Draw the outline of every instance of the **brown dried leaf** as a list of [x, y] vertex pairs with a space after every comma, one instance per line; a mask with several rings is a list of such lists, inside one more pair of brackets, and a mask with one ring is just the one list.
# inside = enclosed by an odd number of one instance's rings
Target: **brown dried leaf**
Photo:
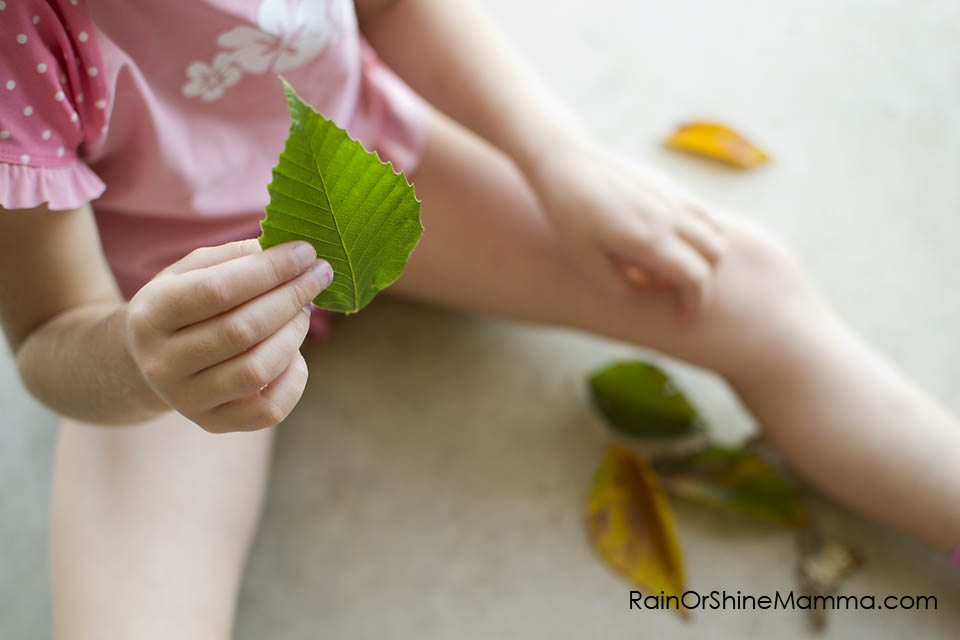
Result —
[[[852, 548], [836, 540], [824, 538], [821, 532], [815, 529], [799, 532], [797, 540], [799, 554], [798, 557], [797, 572], [801, 590], [807, 596], [830, 596], [836, 593], [840, 582], [863, 564], [862, 557]], [[811, 624], [815, 631], [824, 631], [827, 620], [827, 610], [819, 607], [809, 608]]]
[[694, 122], [679, 126], [665, 142], [668, 147], [686, 152], [709, 157], [745, 169], [767, 162], [770, 158], [766, 153], [752, 144], [736, 131], [722, 124], [711, 122]]
[[[597, 552], [615, 569], [648, 594], [680, 597], [684, 590], [684, 568], [673, 519], [664, 495], [659, 487], [656, 474], [642, 456], [621, 447], [612, 447], [608, 451], [597, 472], [586, 512], [588, 533]], [[685, 617], [688, 612], [681, 607], [677, 611]]]

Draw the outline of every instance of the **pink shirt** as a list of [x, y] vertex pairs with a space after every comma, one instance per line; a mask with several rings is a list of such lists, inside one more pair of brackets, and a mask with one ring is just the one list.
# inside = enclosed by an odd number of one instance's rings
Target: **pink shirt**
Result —
[[359, 34], [351, 0], [0, 0], [0, 207], [31, 208], [46, 202], [51, 209], [71, 209], [93, 200], [106, 257], [127, 297], [163, 268], [195, 248], [259, 235], [258, 223], [268, 200], [266, 187], [288, 131], [289, 119], [278, 75], [282, 74], [309, 103], [398, 168], [409, 172], [417, 165], [428, 106], [381, 62]]

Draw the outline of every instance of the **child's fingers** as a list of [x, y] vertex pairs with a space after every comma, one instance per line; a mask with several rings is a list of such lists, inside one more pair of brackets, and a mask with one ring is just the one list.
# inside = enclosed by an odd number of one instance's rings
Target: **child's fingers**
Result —
[[714, 232], [722, 232], [726, 225], [723, 220], [721, 215], [716, 209], [709, 207], [700, 201], [688, 196], [688, 201], [685, 207], [691, 213], [705, 222]]
[[189, 396], [182, 399], [183, 404], [201, 409], [209, 409], [250, 395], [270, 384], [285, 370], [291, 360], [297, 353], [309, 329], [309, 313], [303, 309], [275, 333], [251, 349], [227, 361], [209, 368], [193, 376], [184, 390]]
[[653, 257], [654, 263], [653, 267], [656, 272], [671, 283], [680, 293], [682, 308], [688, 311], [695, 310], [703, 307], [708, 296], [708, 287], [711, 268], [703, 256], [678, 238], [674, 237], [658, 246]]
[[330, 269], [328, 263], [317, 261], [315, 249], [307, 242], [293, 242], [273, 247], [261, 253], [251, 254], [212, 266], [194, 270], [149, 284], [163, 287], [162, 295], [156, 296], [153, 323], [157, 328], [173, 331], [221, 314], [294, 278], [308, 269], [316, 269], [318, 276]]
[[259, 242], [255, 239], [247, 239], [216, 246], [198, 248], [177, 262], [163, 270], [163, 274], [180, 274], [193, 270], [211, 266], [247, 255], [261, 252]]
[[296, 278], [257, 297], [228, 312], [184, 328], [171, 335], [169, 346], [171, 357], [181, 363], [185, 373], [192, 374], [225, 361], [248, 350], [275, 333], [330, 284], [333, 272], [322, 268], [318, 274], [310, 270]]
[[207, 429], [215, 432], [236, 431], [244, 430], [249, 431], [278, 425], [286, 418], [299, 401], [307, 382], [308, 368], [302, 356], [298, 352], [284, 371], [268, 386], [250, 395], [218, 407], [210, 413], [210, 423], [218, 425]]
[[600, 247], [580, 247], [575, 250], [574, 257], [592, 283], [612, 295], [625, 296], [629, 294], [632, 288], [625, 278], [618, 258], [610, 256]]
[[717, 233], [708, 227], [706, 223], [697, 218], [687, 215], [676, 224], [677, 235], [699, 252], [708, 263], [715, 266], [723, 252], [723, 242]]

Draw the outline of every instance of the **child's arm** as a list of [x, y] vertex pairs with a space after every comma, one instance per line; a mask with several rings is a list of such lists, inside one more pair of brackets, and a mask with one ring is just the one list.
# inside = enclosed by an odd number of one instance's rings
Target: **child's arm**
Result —
[[713, 266], [723, 249], [717, 220], [707, 209], [665, 177], [605, 150], [592, 142], [579, 121], [537, 78], [490, 23], [470, 2], [447, 2], [443, 0], [358, 0], [356, 4], [361, 28], [376, 50], [400, 75], [433, 104], [507, 153], [523, 171], [551, 222], [581, 266], [592, 274], [594, 283], [627, 292], [629, 285], [648, 283], [651, 272], [674, 286], [682, 295], [682, 308], [693, 309], [702, 305], [709, 294]]
[[0, 212], [0, 235], [5, 241], [0, 257], [0, 319], [26, 385], [37, 398], [62, 415], [97, 424], [133, 423], [173, 409], [212, 432], [246, 430], [278, 424], [297, 403], [306, 381], [306, 367], [298, 351], [309, 325], [309, 315], [301, 309], [331, 281], [332, 271], [308, 243], [289, 243], [261, 252], [255, 240], [197, 250], [159, 274], [127, 304], [122, 299], [100, 249], [95, 220], [89, 205], [73, 211], [25, 210]]

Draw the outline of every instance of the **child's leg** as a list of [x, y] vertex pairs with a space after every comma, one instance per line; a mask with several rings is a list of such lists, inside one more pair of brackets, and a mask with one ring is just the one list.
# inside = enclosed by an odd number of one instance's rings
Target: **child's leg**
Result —
[[52, 535], [52, 568], [55, 638], [74, 640], [108, 638], [225, 640], [231, 636], [235, 602], [246, 556], [258, 521], [267, 475], [273, 430], [225, 435], [211, 435], [173, 412], [148, 424], [132, 427], [100, 427], [63, 421], [57, 457], [53, 494]]
[[648, 346], [725, 374], [765, 431], [799, 470], [826, 492], [870, 516], [903, 529], [946, 551], [960, 540], [960, 424], [853, 335], [816, 295], [788, 255], [767, 237], [735, 218], [729, 220], [728, 248], [716, 275], [715, 299], [711, 307], [688, 325], [678, 325], [670, 295], [644, 292], [625, 298], [613, 297], [581, 276], [569, 261], [542, 218], [535, 201], [516, 169], [505, 158], [449, 122], [438, 119], [432, 125], [423, 162], [413, 178], [423, 203], [424, 235], [405, 273], [391, 291], [433, 302], [526, 320], [571, 326]]

